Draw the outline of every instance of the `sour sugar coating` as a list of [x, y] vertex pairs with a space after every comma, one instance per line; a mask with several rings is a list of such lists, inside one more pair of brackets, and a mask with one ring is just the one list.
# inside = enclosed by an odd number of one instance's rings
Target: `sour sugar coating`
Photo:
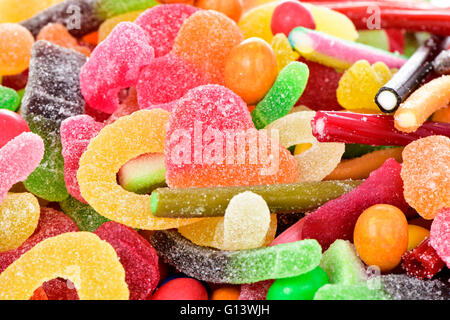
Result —
[[450, 138], [439, 136], [432, 136], [417, 140], [406, 146], [403, 152], [403, 159], [404, 161], [401, 172], [401, 176], [404, 182], [404, 195], [407, 202], [412, 207], [425, 219], [433, 219], [438, 211], [442, 208], [446, 207], [450, 207]]
[[96, 229], [109, 220], [97, 213], [93, 208], [86, 204], [70, 196], [68, 198], [59, 203], [62, 211], [74, 221], [80, 231], [94, 232]]
[[281, 71], [272, 87], [263, 100], [260, 101], [252, 113], [252, 118], [256, 128], [261, 129], [276, 120], [288, 114], [300, 97], [306, 86], [309, 75], [309, 71], [308, 66], [300, 62], [292, 62]]
[[0, 109], [7, 109], [12, 111], [16, 111], [19, 107], [21, 102], [21, 99], [18, 93], [14, 90], [0, 85]]
[[195, 65], [202, 71], [208, 73], [213, 83], [224, 84], [224, 74], [226, 59], [232, 48], [240, 43], [243, 39], [242, 33], [233, 20], [218, 12], [210, 10], [201, 10], [191, 15], [183, 24], [175, 39], [172, 52], [181, 58]]
[[314, 300], [390, 300], [390, 296], [383, 291], [382, 289], [374, 288], [366, 282], [354, 284], [353, 285], [339, 284], [329, 284], [322, 287], [317, 291], [315, 295]]
[[300, 55], [295, 51], [292, 48], [286, 35], [279, 33], [274, 36], [272, 40], [271, 45], [275, 55], [277, 63], [278, 68], [278, 72], [281, 72], [286, 66], [292, 62], [297, 61]]
[[115, 222], [107, 222], [96, 230], [95, 234], [103, 240], [108, 242], [115, 250], [119, 259], [125, 270], [125, 280], [128, 286], [130, 293], [130, 300], [144, 300], [148, 298], [156, 288], [160, 279], [157, 254], [154, 248], [141, 236], [135, 230]]
[[320, 264], [321, 252], [320, 245], [314, 240], [299, 241], [293, 243], [270, 247], [256, 249], [235, 251], [222, 251], [195, 245], [180, 235], [177, 231], [172, 230], [156, 231], [149, 240], [161, 258], [182, 272], [197, 279], [214, 283], [226, 283], [233, 284], [250, 283], [263, 280], [290, 277], [302, 274], [312, 270]]
[[79, 161], [82, 155], [86, 150], [92, 138], [93, 138], [104, 128], [104, 124], [96, 121], [91, 117], [87, 115], [81, 115], [77, 116], [71, 117], [62, 122], [60, 128], [61, 132], [62, 152], [64, 159], [64, 178], [67, 190], [70, 195], [79, 201], [86, 203], [80, 192], [79, 186], [76, 175], [79, 168]]
[[26, 180], [30, 175], [39, 165], [44, 155], [44, 144], [42, 140], [38, 135], [29, 132], [25, 132], [10, 141], [0, 149], [0, 203], [4, 200], [8, 192], [15, 183]]
[[118, 107], [119, 102], [118, 95], [121, 89], [136, 86], [141, 69], [150, 63], [154, 56], [154, 50], [149, 44], [149, 36], [141, 27], [129, 22], [123, 22], [116, 26], [106, 40], [99, 44], [93, 52], [90, 58], [81, 70], [80, 78], [81, 90], [88, 105], [93, 108], [110, 114], [114, 112]]
[[448, 106], [450, 102], [450, 76], [441, 76], [441, 77], [433, 80], [427, 83], [415, 91], [403, 102], [395, 113], [395, 127], [402, 132], [414, 132], [435, 112]]
[[402, 262], [401, 266], [403, 270], [405, 270], [408, 276], [414, 277], [421, 280], [431, 279], [432, 278], [445, 267], [445, 262], [441, 259], [439, 255], [430, 243], [430, 238], [427, 238], [419, 244], [416, 248], [405, 253], [402, 257]]
[[135, 21], [135, 23], [149, 33], [149, 45], [155, 49], [155, 57], [161, 57], [169, 53], [172, 49], [176, 37], [185, 20], [200, 9], [190, 5], [180, 4], [172, 4], [170, 5], [159, 5], [147, 10], [138, 17]]
[[29, 65], [32, 46], [34, 42], [34, 38], [27, 29], [17, 24], [7, 23], [2, 23], [0, 26], [0, 77], [6, 75], [13, 75], [18, 74], [26, 70]]
[[309, 60], [315, 61], [337, 69], [347, 69], [354, 63], [359, 60], [366, 60], [371, 64], [378, 62], [383, 62], [390, 68], [400, 68], [407, 60], [397, 55], [369, 46], [341, 39], [322, 32], [316, 31], [301, 27], [297, 27], [290, 32], [289, 39], [292, 46], [300, 55]]
[[0, 299], [12, 299], [25, 300], [30, 298], [35, 290], [45, 281], [59, 277], [71, 280], [74, 284], [81, 300], [103, 300], [107, 299], [118, 300], [124, 300], [129, 298], [129, 291], [126, 284], [124, 270], [113, 247], [94, 234], [86, 232], [78, 232], [74, 233], [67, 233], [44, 240], [29, 251], [24, 254], [4, 271], [0, 276]]
[[258, 185], [295, 182], [297, 172], [297, 164], [288, 150], [278, 144], [276, 140], [268, 138], [266, 133], [255, 129], [246, 105], [242, 99], [230, 90], [217, 84], [197, 87], [188, 92], [183, 98], [179, 100], [175, 109], [171, 114], [167, 132], [165, 149], [166, 161], [166, 183], [172, 188], [253, 185]]
[[402, 274], [388, 274], [380, 277], [381, 283], [384, 291], [390, 296], [392, 300], [450, 300], [450, 290], [447, 284], [439, 280], [432, 280], [424, 281]]
[[37, 199], [31, 193], [9, 193], [7, 197], [0, 205], [0, 252], [16, 249], [26, 241], [33, 233], [37, 227], [40, 213], [40, 207]]
[[331, 284], [337, 284], [353, 285], [361, 282], [367, 280], [367, 277], [364, 265], [358, 256], [354, 247], [350, 241], [348, 241], [337, 239], [324, 253], [320, 265], [320, 266], [328, 275]]
[[117, 182], [116, 174], [124, 164], [142, 154], [154, 152], [162, 153], [164, 149], [164, 139], [166, 131], [166, 125], [169, 118], [169, 113], [160, 109], [138, 111], [129, 116], [122, 117], [112, 124], [105, 127], [89, 144], [87, 151], [83, 153], [79, 163], [80, 165], [77, 176], [82, 196], [98, 213], [111, 220], [136, 228], [153, 230], [158, 229], [174, 228], [197, 221], [188, 219], [182, 220], [175, 219], [155, 218], [150, 211], [150, 195], [140, 195], [124, 190]]
[[446, 263], [447, 267], [450, 265], [450, 247], [449, 243], [450, 227], [450, 208], [444, 208], [440, 210], [433, 221], [430, 233], [430, 244], [436, 251], [442, 260]]
[[72, 36], [64, 25], [55, 23], [56, 24], [49, 24], [42, 29], [37, 36], [37, 40], [45, 40], [66, 48], [69, 48], [79, 52], [87, 56], [89, 56], [91, 52], [89, 48], [82, 46], [78, 45], [77, 39]]
[[210, 83], [208, 74], [203, 72], [196, 66], [172, 54], [153, 59], [141, 72], [136, 88], [138, 96], [139, 107], [142, 109], [149, 109], [160, 108], [171, 112], [176, 105], [175, 100], [183, 97], [190, 89]]

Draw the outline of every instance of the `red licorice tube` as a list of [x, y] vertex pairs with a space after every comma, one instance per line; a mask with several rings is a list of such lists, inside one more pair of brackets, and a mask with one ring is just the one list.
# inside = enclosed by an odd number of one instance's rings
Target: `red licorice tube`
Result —
[[353, 143], [380, 146], [390, 145], [393, 146], [405, 146], [415, 140], [432, 135], [441, 135], [450, 137], [450, 124], [439, 122], [427, 122], [416, 131], [412, 133], [404, 133], [397, 130], [394, 126], [394, 117], [386, 115], [373, 115], [344, 112], [330, 112], [318, 111], [311, 122], [313, 135], [321, 142], [332, 142]]

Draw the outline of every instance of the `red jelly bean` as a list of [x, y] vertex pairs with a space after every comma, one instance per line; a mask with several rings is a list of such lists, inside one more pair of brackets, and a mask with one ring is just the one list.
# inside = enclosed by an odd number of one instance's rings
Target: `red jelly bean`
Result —
[[310, 11], [298, 1], [285, 1], [278, 5], [275, 9], [272, 16], [271, 25], [271, 30], [274, 35], [278, 33], [284, 33], [287, 37], [293, 28], [300, 26], [305, 27], [311, 29], [315, 29], [316, 25], [313, 17]]
[[11, 140], [17, 136], [24, 132], [29, 132], [30, 130], [27, 124], [23, 118], [18, 114], [9, 110], [5, 109], [0, 109], [0, 126], [1, 130], [0, 133], [0, 148], [2, 147]]
[[152, 298], [152, 300], [208, 300], [208, 294], [205, 288], [201, 282], [197, 280], [190, 278], [176, 278], [166, 283], [159, 288], [155, 293]]

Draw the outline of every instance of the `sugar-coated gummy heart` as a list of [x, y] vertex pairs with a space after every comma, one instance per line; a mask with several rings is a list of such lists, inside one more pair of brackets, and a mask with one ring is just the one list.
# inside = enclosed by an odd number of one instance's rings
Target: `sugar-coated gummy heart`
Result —
[[2, 130], [0, 134], [0, 149], [11, 140], [19, 135], [24, 132], [28, 132], [30, 131], [28, 126], [24, 119], [18, 114], [9, 110], [4, 109], [0, 109], [0, 126]]
[[59, 203], [61, 210], [75, 222], [80, 231], [85, 231], [94, 232], [96, 229], [109, 220], [97, 213], [93, 208], [86, 204], [70, 196], [68, 198]]
[[21, 246], [16, 249], [0, 253], [0, 273], [4, 271], [8, 266], [16, 260], [23, 254], [45, 239], [56, 236], [63, 233], [70, 232], [74, 232], [78, 231], [76, 224], [67, 216], [62, 212], [52, 209], [43, 207], [40, 211], [39, 221], [35, 231]]
[[383, 290], [389, 295], [392, 300], [450, 300], [450, 290], [447, 284], [438, 280], [432, 280], [424, 281], [402, 274], [390, 274], [381, 276], [381, 282], [383, 286]]
[[38, 201], [31, 193], [9, 193], [7, 197], [0, 205], [0, 252], [16, 249], [33, 234], [37, 226], [40, 213], [40, 209]]
[[41, 136], [44, 141], [45, 147], [44, 159], [38, 167], [28, 178], [25, 182], [27, 190], [44, 199], [52, 201], [60, 201], [68, 197], [64, 179], [64, 161], [61, 153], [60, 124], [66, 118], [84, 113], [85, 102], [80, 91], [79, 73], [86, 60], [86, 56], [72, 50], [60, 47], [45, 41], [39, 41], [33, 46], [29, 77], [25, 95], [22, 102], [21, 113], [31, 130], [33, 132]]
[[210, 10], [200, 10], [185, 20], [185, 21], [177, 35], [174, 43], [172, 52], [181, 58], [197, 66], [203, 71], [209, 74], [213, 83], [224, 84], [224, 72], [226, 59], [232, 48], [241, 42], [243, 39], [242, 33], [234, 21], [219, 12]]
[[77, 173], [77, 177], [83, 198], [99, 213], [109, 219], [136, 228], [153, 230], [158, 229], [174, 228], [197, 221], [193, 219], [177, 219], [155, 218], [151, 213], [149, 195], [140, 195], [124, 190], [117, 182], [116, 174], [124, 164], [142, 154], [154, 152], [163, 153], [166, 129], [166, 125], [169, 118], [168, 112], [160, 109], [138, 111], [129, 116], [122, 117], [112, 124], [107, 126], [90, 142], [87, 150], [82, 156], [79, 163], [80, 167]]
[[86, 203], [80, 192], [76, 175], [79, 167], [79, 160], [84, 152], [85, 152], [91, 139], [95, 137], [104, 127], [104, 124], [96, 121], [91, 117], [87, 115], [80, 115], [78, 116], [70, 117], [62, 122], [60, 129], [62, 148], [62, 154], [64, 158], [64, 178], [67, 190], [70, 195], [79, 201]]
[[24, 181], [38, 166], [44, 155], [44, 143], [40, 137], [34, 133], [24, 132], [10, 141], [0, 149], [0, 204], [6, 196], [11, 187], [18, 182]]
[[128, 299], [129, 293], [125, 279], [124, 269], [120, 263], [114, 248], [94, 234], [86, 232], [76, 232], [74, 233], [66, 233], [43, 241], [24, 254], [4, 271], [0, 276], [0, 299], [14, 299], [25, 300], [31, 297], [34, 291], [46, 280], [60, 277], [71, 280], [77, 289], [80, 300], [103, 300], [108, 299], [119, 300]]
[[154, 57], [154, 50], [149, 44], [149, 36], [142, 28], [132, 23], [127, 22], [123, 22], [116, 26], [107, 39], [98, 45], [91, 55], [90, 59], [83, 67], [80, 74], [80, 82], [83, 95], [90, 107], [97, 109], [106, 113], [112, 113], [118, 108], [118, 94], [121, 89], [136, 86], [141, 69], [147, 65]]
[[172, 49], [176, 37], [185, 20], [200, 9], [190, 5], [180, 4], [173, 4], [169, 5], [159, 5], [147, 10], [138, 17], [135, 21], [135, 23], [145, 30], [149, 36], [149, 45], [155, 49], [155, 57], [160, 57], [169, 53]]
[[128, 286], [130, 293], [130, 300], [144, 300], [150, 296], [159, 282], [158, 256], [154, 248], [141, 236], [135, 230], [115, 222], [106, 222], [95, 231], [95, 234], [112, 245], [116, 252], [121, 263], [125, 270], [125, 280]]
[[189, 278], [176, 278], [164, 284], [156, 290], [155, 294], [152, 296], [152, 300], [208, 300], [208, 293], [206, 289], [203, 284], [199, 281], [195, 279]]
[[18, 24], [8, 23], [0, 23], [0, 76], [5, 75], [14, 75], [22, 72], [28, 68], [30, 61], [30, 56], [31, 48], [34, 42], [34, 39], [30, 32], [25, 28]]
[[228, 283], [232, 284], [249, 283], [269, 279], [291, 277], [307, 272], [315, 268], [320, 263], [321, 255], [321, 249], [316, 240], [300, 241], [271, 247], [247, 250], [233, 251], [222, 251], [196, 245], [183, 237], [175, 230], [155, 231], [151, 238], [150, 242], [157, 251], [159, 256], [185, 274], [200, 280], [216, 283]]
[[167, 55], [153, 60], [142, 71], [136, 88], [138, 96], [139, 107], [142, 109], [148, 109], [161, 108], [171, 112], [175, 104], [173, 101], [182, 97], [191, 89], [201, 85], [211, 83], [208, 76], [205, 72], [200, 71], [198, 67], [172, 54]]
[[338, 284], [329, 284], [324, 286], [317, 291], [315, 295], [314, 300], [390, 300], [390, 297], [381, 289], [373, 288], [365, 282], [352, 285]]
[[[295, 181], [297, 174], [297, 166], [292, 156], [285, 148], [280, 146], [273, 140], [268, 139], [266, 134], [255, 130], [246, 105], [241, 98], [228, 89], [218, 85], [207, 85], [195, 88], [188, 92], [183, 98], [179, 100], [175, 109], [171, 114], [167, 130], [165, 150], [166, 160], [166, 183], [171, 187], [198, 187], [287, 183]], [[275, 158], [269, 159], [267, 155], [279, 157], [279, 168], [273, 168]], [[263, 152], [254, 150], [258, 145]]]
[[447, 268], [450, 264], [450, 208], [443, 208], [438, 212], [433, 221], [430, 232], [430, 244], [436, 251], [440, 257], [447, 265]]
[[433, 219], [436, 214], [441, 208], [450, 207], [450, 138], [442, 136], [430, 136], [413, 142], [406, 146], [402, 154], [404, 161], [402, 168], [401, 175], [404, 182], [404, 195], [407, 202], [412, 207], [425, 219]]

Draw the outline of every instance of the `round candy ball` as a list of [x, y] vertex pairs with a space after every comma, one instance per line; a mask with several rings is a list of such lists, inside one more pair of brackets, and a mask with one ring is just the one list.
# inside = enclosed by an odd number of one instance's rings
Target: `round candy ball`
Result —
[[319, 267], [317, 267], [309, 272], [295, 277], [278, 279], [273, 283], [268, 292], [267, 296], [267, 300], [313, 300], [315, 294], [319, 288], [329, 283], [329, 279], [327, 273]]
[[5, 75], [13, 75], [18, 74], [27, 69], [30, 61], [31, 51], [34, 41], [33, 35], [24, 27], [18, 24], [9, 23], [0, 24], [0, 76]]
[[218, 288], [213, 291], [211, 296], [211, 300], [239, 300], [240, 291], [239, 286], [225, 286]]
[[225, 68], [225, 82], [226, 86], [237, 94], [249, 105], [255, 104], [263, 99], [272, 86], [276, 79], [278, 72], [276, 59], [272, 48], [263, 40], [259, 38], [249, 38], [233, 48], [227, 58]]
[[271, 29], [273, 34], [284, 33], [287, 37], [293, 28], [300, 26], [305, 27], [311, 29], [315, 29], [316, 25], [313, 17], [309, 9], [308, 9], [298, 1], [286, 1], [279, 4], [275, 9], [272, 16], [271, 25]]
[[355, 226], [354, 233], [354, 242], [356, 250], [362, 260], [368, 265], [375, 265], [379, 267], [382, 272], [393, 270], [400, 262], [403, 254], [407, 249], [408, 245], [408, 224], [405, 216], [401, 210], [394, 206], [386, 204], [378, 204], [367, 209], [360, 215]]
[[220, 12], [226, 15], [230, 18], [237, 22], [238, 22], [242, 14], [243, 6], [241, 0], [197, 0], [194, 5], [203, 9], [211, 10], [215, 10]]
[[207, 291], [201, 282], [197, 280], [190, 278], [177, 278], [168, 282], [163, 285], [158, 289], [156, 291], [152, 297], [152, 300], [208, 300], [208, 295]]
[[30, 130], [27, 124], [23, 118], [18, 114], [9, 110], [5, 109], [0, 109], [0, 148], [2, 147], [14, 138], [24, 132], [29, 132]]

